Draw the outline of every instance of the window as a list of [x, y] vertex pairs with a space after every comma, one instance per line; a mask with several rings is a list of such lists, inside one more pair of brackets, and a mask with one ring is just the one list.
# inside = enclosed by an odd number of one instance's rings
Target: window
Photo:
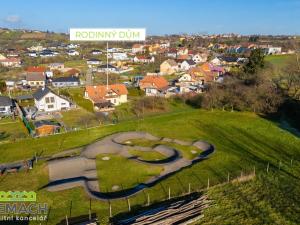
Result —
[[0, 107], [0, 111], [3, 112], [7, 111], [6, 110], [6, 108], [4, 107]]
[[49, 108], [47, 109], [53, 109], [54, 107], [55, 106], [51, 104], [51, 105], [46, 106]]
[[45, 100], [46, 103], [50, 103], [50, 101], [49, 97], [46, 97]]

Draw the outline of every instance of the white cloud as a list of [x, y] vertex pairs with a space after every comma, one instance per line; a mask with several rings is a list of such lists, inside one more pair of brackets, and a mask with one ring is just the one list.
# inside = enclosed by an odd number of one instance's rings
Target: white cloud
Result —
[[10, 23], [20, 23], [21, 21], [21, 20], [20, 16], [16, 15], [8, 15], [4, 20], [5, 22]]

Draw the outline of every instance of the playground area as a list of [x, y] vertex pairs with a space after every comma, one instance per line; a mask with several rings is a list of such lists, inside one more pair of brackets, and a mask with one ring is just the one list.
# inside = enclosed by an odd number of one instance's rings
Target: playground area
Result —
[[[135, 132], [124, 132], [111, 135], [89, 145], [82, 150], [79, 156], [68, 157], [60, 159], [56, 159], [48, 161], [49, 175], [49, 183], [44, 187], [49, 191], [53, 192], [73, 188], [78, 186], [82, 186], [90, 198], [106, 201], [117, 199], [123, 199], [136, 194], [145, 189], [153, 186], [162, 180], [175, 173], [198, 162], [207, 158], [210, 154], [214, 152], [214, 146], [204, 141], [198, 140], [193, 142], [189, 142], [180, 140], [161, 137], [157, 137], [145, 132]], [[126, 168], [126, 161], [131, 163], [136, 163], [137, 169], [141, 168], [138, 164], [155, 168], [152, 173], [145, 177], [146, 179], [134, 186], [130, 187], [121, 188], [117, 185], [113, 186], [112, 190], [104, 190], [101, 187], [101, 174], [100, 180], [98, 175], [109, 168], [96, 168], [100, 166], [99, 160], [110, 164], [111, 159], [113, 162], [115, 156], [125, 158], [124, 164], [118, 164], [118, 169], [122, 171], [123, 167]], [[193, 157], [187, 156], [188, 151], [195, 156]], [[135, 175], [134, 173], [127, 174], [128, 178]], [[135, 145], [135, 143], [143, 143], [143, 146]], [[106, 171], [107, 176], [110, 176], [109, 171]], [[147, 157], [147, 153], [152, 155]]]

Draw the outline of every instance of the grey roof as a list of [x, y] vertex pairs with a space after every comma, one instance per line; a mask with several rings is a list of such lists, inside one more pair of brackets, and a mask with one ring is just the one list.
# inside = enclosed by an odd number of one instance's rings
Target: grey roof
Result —
[[192, 60], [184, 60], [190, 65], [195, 65], [196, 63]]
[[100, 68], [106, 69], [108, 66], [108, 68], [112, 68], [117, 69], [116, 67], [110, 64], [106, 65], [108, 64], [104, 64], [97, 67]]
[[59, 77], [52, 80], [53, 83], [58, 82], [73, 82], [71, 83], [75, 82], [79, 82], [79, 78], [78, 78], [74, 76], [71, 76], [67, 77]]
[[13, 106], [13, 102], [12, 99], [6, 96], [0, 96], [0, 106]]
[[33, 96], [36, 100], [40, 100], [41, 99], [46, 95], [51, 92], [53, 92], [47, 87], [43, 88], [41, 88], [36, 91], [33, 95]]
[[60, 127], [60, 124], [59, 123], [47, 120], [42, 120], [34, 122], [34, 126], [37, 128], [38, 128], [45, 125], [50, 125]]

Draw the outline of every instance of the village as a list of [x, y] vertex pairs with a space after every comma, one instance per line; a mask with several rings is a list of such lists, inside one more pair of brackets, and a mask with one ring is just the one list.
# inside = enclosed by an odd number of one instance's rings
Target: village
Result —
[[[162, 37], [152, 39], [148, 38], [144, 43], [130, 43], [125, 47], [110, 47], [106, 49], [104, 45], [100, 48], [87, 47], [83, 44], [74, 42], [67, 43], [61, 42], [49, 43], [42, 45], [39, 37], [34, 45], [23, 49], [1, 48], [0, 62], [3, 73], [0, 78], [3, 87], [0, 99], [0, 111], [1, 117], [19, 117], [27, 129], [29, 134], [35, 137], [48, 135], [75, 129], [99, 125], [108, 121], [115, 110], [134, 99], [147, 97], [170, 98], [177, 96], [194, 96], [205, 92], [208, 85], [213, 82], [222, 83], [226, 76], [231, 76], [234, 71], [247, 63], [250, 52], [254, 49], [262, 49], [265, 55], [279, 55], [292, 54], [292, 50], [268, 44], [252, 43], [248, 41], [232, 45], [211, 42], [215, 36], [205, 36], [201, 38], [206, 40], [204, 45], [189, 46], [188, 43], [198, 38], [191, 36], [179, 36], [170, 38]], [[35, 38], [34, 33], [24, 34]], [[232, 36], [222, 36], [222, 38], [232, 39]]]

